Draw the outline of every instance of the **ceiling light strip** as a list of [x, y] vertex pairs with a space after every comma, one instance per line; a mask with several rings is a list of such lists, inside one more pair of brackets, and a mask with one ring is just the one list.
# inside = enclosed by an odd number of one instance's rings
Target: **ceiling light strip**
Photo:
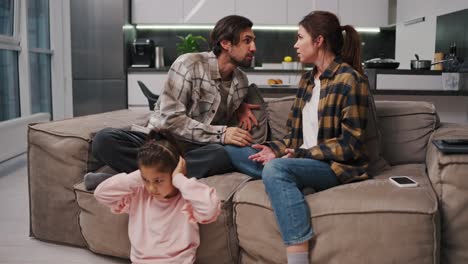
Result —
[[[152, 25], [144, 24], [136, 25], [136, 29], [145, 30], [143, 29], [150, 30], [169, 30], [173, 29], [186, 30], [198, 30], [209, 29], [209, 30], [213, 29], [214, 25], [202, 24], [197, 25], [193, 24], [194, 25], [184, 24], [157, 24]], [[297, 31], [299, 26], [278, 25], [254, 25], [252, 30], [269, 31]], [[381, 28], [376, 27], [356, 27], [357, 32], [375, 33], [379, 33]], [[130, 27], [127, 25], [123, 27]]]

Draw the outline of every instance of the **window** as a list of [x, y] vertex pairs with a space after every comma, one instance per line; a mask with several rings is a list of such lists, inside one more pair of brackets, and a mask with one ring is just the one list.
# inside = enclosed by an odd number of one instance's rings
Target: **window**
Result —
[[70, 55], [71, 51], [69, 26], [70, 26], [70, 0], [0, 0], [0, 142], [7, 143], [0, 154], [0, 162], [25, 152], [27, 148], [26, 139], [28, 124], [33, 123], [50, 121], [52, 114], [56, 120], [73, 116], [71, 65]]
[[14, 36], [13, 35], [13, 30], [14, 22], [13, 20], [14, 16], [13, 11], [14, 13], [14, 1], [12, 0], [0, 0], [0, 35]]
[[20, 115], [20, 100], [19, 95], [18, 72], [18, 56], [17, 51], [5, 50], [0, 50], [0, 121], [3, 121], [19, 117]]
[[0, 0], [0, 122], [3, 121], [19, 117], [21, 113], [20, 110], [19, 84], [18, 67], [18, 57], [19, 43], [15, 39], [16, 32], [15, 31], [15, 0]]
[[51, 60], [52, 52], [50, 46], [49, 5], [49, 0], [30, 0], [28, 3], [28, 31], [30, 75], [31, 112], [34, 113], [43, 112], [52, 113], [51, 79]]
[[42, 54], [38, 53], [30, 52], [30, 72], [31, 92], [31, 112], [34, 113], [43, 112], [52, 113], [51, 100], [51, 77], [50, 73], [51, 65], [51, 59], [49, 54]]

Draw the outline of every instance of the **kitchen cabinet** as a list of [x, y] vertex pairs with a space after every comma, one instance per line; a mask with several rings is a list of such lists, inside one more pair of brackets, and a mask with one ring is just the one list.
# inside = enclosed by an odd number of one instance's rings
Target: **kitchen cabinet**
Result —
[[163, 0], [131, 0], [131, 18], [133, 24], [144, 24], [167, 23], [183, 23], [183, 0], [173, 0], [169, 1]]
[[436, 91], [442, 89], [442, 79], [441, 75], [412, 75], [390, 74], [378, 74], [376, 78], [376, 90], [409, 90]]
[[235, 13], [235, 2], [231, 0], [184, 0], [183, 7], [184, 23], [191, 24], [214, 24], [220, 19], [226, 16], [231, 15]]
[[[342, 25], [352, 25], [356, 27], [379, 27], [388, 25], [388, 7], [389, 3], [388, 0], [355, 0], [351, 1], [347, 0], [339, 0], [338, 5], [338, 14]], [[401, 2], [400, 0], [398, 4]]]
[[268, 24], [269, 25], [279, 25], [286, 24], [287, 20], [286, 18], [287, 14], [287, 0], [254, 0], [256, 1], [248, 0], [235, 0], [236, 10], [236, 14], [247, 17], [256, 25]]
[[287, 3], [287, 24], [290, 25], [298, 25], [298, 24], [303, 18], [305, 16], [309, 13], [314, 9], [314, 2], [316, 1], [306, 0], [288, 0]]
[[128, 74], [127, 83], [128, 93], [127, 91], [128, 99], [128, 108], [139, 108], [143, 107], [149, 110], [147, 98], [143, 94], [137, 82], [138, 81], [142, 81], [148, 88], [152, 92], [157, 95], [160, 95], [163, 89], [167, 76], [167, 72], [164, 71], [160, 72], [149, 71], [151, 72], [133, 72]]
[[[315, 0], [314, 10], [317, 10], [328, 11], [338, 15], [338, 12], [339, 0]], [[293, 1], [295, 0], [291, 0]], [[312, 11], [311, 9], [310, 11]]]
[[413, 0], [409, 1], [398, 1], [397, 6], [397, 16], [396, 23], [403, 23], [410, 20], [417, 18], [426, 16], [433, 12], [435, 5], [436, 0]]
[[337, 14], [338, 10], [338, 0], [287, 0], [287, 24], [292, 25], [297, 25], [306, 15], [315, 10], [328, 11]]
[[356, 26], [366, 26], [371, 27], [386, 26], [388, 23], [388, 0], [356, 0], [352, 1], [348, 0], [254, 0], [175, 0], [171, 1], [159, 0], [132, 0], [132, 24], [155, 24], [174, 23], [179, 24], [183, 23], [188, 24], [213, 24], [223, 17], [232, 14], [237, 14], [251, 19], [255, 25], [285, 25], [283, 24], [296, 25], [306, 15], [314, 10], [323, 10], [332, 12], [336, 14], [340, 17], [342, 24], [350, 24]]

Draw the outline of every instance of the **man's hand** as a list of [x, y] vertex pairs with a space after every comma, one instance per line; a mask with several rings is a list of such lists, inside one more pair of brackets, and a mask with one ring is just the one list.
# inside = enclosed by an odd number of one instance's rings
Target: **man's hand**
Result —
[[187, 174], [186, 163], [185, 159], [181, 156], [179, 157], [179, 161], [177, 165], [172, 174], [172, 178], [173, 177], [178, 173], [180, 173], [186, 176]]
[[261, 109], [261, 105], [255, 104], [242, 103], [238, 109], [236, 111], [236, 115], [239, 123], [239, 127], [240, 127], [248, 131], [250, 131], [253, 127], [258, 125], [258, 122], [251, 110]]
[[245, 146], [250, 145], [253, 140], [251, 134], [247, 131], [243, 129], [235, 127], [228, 127], [225, 132], [224, 144], [227, 144], [240, 146], [244, 147]]
[[260, 151], [248, 157], [248, 158], [252, 160], [263, 164], [264, 165], [265, 165], [270, 161], [277, 157], [276, 156], [272, 149], [270, 147], [262, 145], [256, 144], [252, 146], [252, 147]]

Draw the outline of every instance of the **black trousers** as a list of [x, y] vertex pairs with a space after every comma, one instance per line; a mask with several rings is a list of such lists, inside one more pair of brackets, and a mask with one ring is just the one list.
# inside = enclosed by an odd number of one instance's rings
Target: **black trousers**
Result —
[[[118, 172], [130, 173], [138, 169], [137, 158], [138, 149], [145, 143], [147, 135], [141, 132], [110, 128], [105, 128], [97, 133], [93, 139], [92, 146], [92, 154], [102, 163], [109, 166]], [[188, 177], [203, 178], [208, 176], [230, 172], [236, 170], [232, 165], [229, 157], [223, 146], [218, 144], [200, 145], [186, 143], [182, 147], [186, 150], [185, 155]]]

